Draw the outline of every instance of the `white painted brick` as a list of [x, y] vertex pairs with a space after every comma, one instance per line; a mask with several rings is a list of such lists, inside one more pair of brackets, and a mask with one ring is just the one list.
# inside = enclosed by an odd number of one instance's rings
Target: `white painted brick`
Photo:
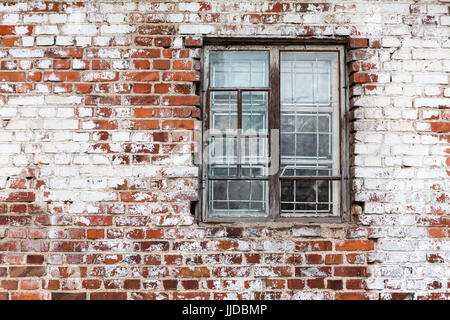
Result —
[[56, 109], [54, 108], [40, 108], [38, 112], [39, 116], [45, 118], [51, 118], [55, 116], [56, 114]]
[[[14, 24], [18, 24], [20, 20], [20, 15], [16, 13], [12, 13], [8, 14], [4, 14], [1, 20], [1, 23], [4, 24], [10, 24], [10, 25]], [[24, 18], [24, 23], [30, 23], [26, 21], [25, 20], [25, 16]]]
[[12, 141], [13, 135], [13, 133], [11, 132], [0, 132], [0, 141], [3, 142], [8, 141]]
[[62, 117], [64, 118], [73, 117], [75, 113], [73, 108], [58, 108], [57, 111], [57, 117]]
[[49, 46], [54, 44], [54, 37], [48, 36], [40, 36], [36, 38], [36, 44], [39, 46]]
[[61, 119], [57, 120], [44, 120], [44, 129], [78, 129], [79, 123], [78, 125], [78, 120], [64, 120]]
[[215, 26], [210, 25], [196, 24], [183, 24], [179, 25], [179, 33], [182, 34], [210, 34], [215, 32], [216, 30]]
[[72, 68], [76, 70], [83, 69], [87, 69], [88, 67], [88, 63], [82, 60], [75, 59], [73, 60], [72, 61]]
[[441, 95], [442, 92], [441, 88], [432, 86], [434, 87], [432, 87], [428, 86], [424, 88], [424, 91], [425, 95], [430, 96], [434, 96]]
[[0, 144], [0, 149], [4, 154], [15, 153], [20, 153], [21, 149], [21, 145], [19, 144], [14, 144], [8, 143], [10, 144]]
[[44, 97], [42, 96], [11, 96], [8, 101], [8, 104], [13, 105], [39, 105], [44, 104]]
[[422, 73], [418, 74], [414, 74], [414, 80], [412, 80], [416, 83], [431, 83], [444, 84], [448, 84], [448, 75], [444, 73]]
[[106, 17], [108, 22], [112, 24], [118, 24], [123, 23], [126, 17], [124, 14], [120, 13], [113, 13], [115, 14], [110, 14]]
[[80, 104], [82, 101], [83, 97], [81, 96], [67, 96], [55, 95], [51, 95], [49, 96], [45, 96], [45, 102], [48, 104]]
[[89, 24], [65, 24], [65, 25], [61, 27], [61, 31], [65, 34], [70, 35], [80, 35], [93, 36], [97, 34], [98, 33], [97, 26]]
[[44, 24], [48, 23], [49, 17], [48, 15], [44, 14], [25, 14], [23, 17], [23, 22], [26, 24]]
[[94, 40], [94, 44], [97, 46], [109, 46], [111, 42], [111, 37], [105, 37], [101, 36], [103, 37], [95, 37]]
[[54, 25], [37, 25], [35, 28], [35, 33], [39, 35], [40, 34], [51, 35], [55, 35], [59, 33], [58, 27]]
[[24, 36], [22, 37], [21, 38], [22, 42], [22, 46], [25, 47], [30, 47], [34, 46], [34, 37], [32, 36]]
[[33, 107], [23, 107], [19, 109], [19, 113], [22, 118], [32, 118], [36, 117], [37, 113], [37, 108]]
[[[120, 13], [124, 12], [135, 11], [136, 9], [136, 3], [132, 2], [125, 2], [121, 3], [100, 3], [100, 12], [109, 13]], [[144, 10], [144, 13], [145, 12], [147, 8], [143, 6], [146, 4], [144, 3], [139, 3], [139, 11]]]
[[101, 34], [126, 34], [134, 32], [136, 30], [136, 26], [130, 25], [111, 25], [109, 26], [101, 26], [100, 31]]
[[67, 15], [65, 14], [50, 14], [48, 18], [49, 18], [49, 22], [52, 24], [59, 24], [66, 23], [67, 21]]
[[9, 52], [10, 55], [16, 58], [35, 58], [44, 57], [44, 50], [40, 49], [10, 49]]
[[382, 46], [385, 47], [400, 47], [401, 45], [400, 40], [399, 38], [391, 37], [383, 37], [382, 40]]
[[446, 97], [450, 97], [450, 88], [445, 88], [444, 92], [444, 96]]
[[441, 25], [449, 26], [450, 24], [450, 16], [446, 15], [444, 16], [442, 16], [440, 17], [441, 21]]
[[[25, 70], [30, 70], [32, 65], [32, 61], [28, 60], [21, 60], [20, 62], [19, 60], [19, 65], [20, 69]], [[30, 72], [31, 74], [34, 72]]]
[[17, 115], [17, 108], [6, 107], [2, 107], [1, 109], [0, 107], [0, 117], [13, 117]]
[[[98, 57], [103, 58], [120, 58], [121, 56], [121, 51], [118, 49], [108, 49], [100, 48], [97, 53]], [[93, 56], [93, 54], [92, 53], [88, 53], [87, 56], [88, 58], [92, 58]]]
[[417, 107], [430, 107], [449, 106], [450, 104], [450, 98], [418, 98], [414, 99], [414, 106]]
[[90, 46], [92, 42], [92, 38], [90, 37], [75, 37], [76, 45], [77, 46], [81, 47], [85, 47]]
[[74, 41], [73, 37], [67, 36], [57, 36], [56, 39], [56, 44], [62, 46], [68, 46], [73, 45]]
[[86, 14], [84, 13], [79, 12], [75, 12], [68, 15], [67, 20], [68, 22], [73, 23], [82, 23], [86, 21]]
[[116, 60], [112, 62], [112, 67], [115, 69], [128, 69], [129, 67], [129, 62], [125, 60]]
[[128, 132], [113, 132], [112, 135], [112, 141], [129, 141], [130, 137], [130, 133]]
[[37, 67], [40, 69], [49, 69], [52, 65], [52, 60], [39, 60], [37, 63]]
[[450, 49], [413, 49], [412, 51], [412, 55], [413, 59], [447, 59], [450, 55]]
[[26, 166], [30, 164], [30, 161], [26, 155], [20, 155], [13, 157], [13, 164], [16, 166]]

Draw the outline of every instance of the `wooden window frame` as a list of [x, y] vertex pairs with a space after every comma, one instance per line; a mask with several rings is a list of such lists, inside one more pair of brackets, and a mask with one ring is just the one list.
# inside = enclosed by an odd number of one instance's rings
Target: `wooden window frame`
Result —
[[[345, 64], [345, 46], [341, 44], [277, 44], [269, 45], [262, 43], [246, 45], [220, 41], [219, 43], [205, 44], [203, 51], [202, 62], [201, 102], [202, 108], [202, 133], [200, 137], [199, 159], [200, 165], [199, 201], [196, 212], [196, 218], [199, 223], [226, 223], [265, 222], [334, 223], [346, 222], [349, 218], [350, 204], [351, 199], [350, 195], [349, 172], [348, 131], [347, 88]], [[239, 94], [243, 91], [269, 91], [268, 108], [268, 119], [269, 151], [270, 161], [277, 161], [274, 156], [278, 157], [278, 167], [280, 154], [272, 154], [271, 131], [280, 128], [280, 92], [281, 72], [280, 68], [281, 52], [286, 51], [315, 52], [336, 52], [338, 57], [339, 83], [338, 87], [339, 97], [339, 122], [340, 176], [321, 177], [321, 180], [340, 180], [340, 193], [339, 212], [333, 212], [333, 215], [299, 215], [295, 217], [282, 217], [280, 203], [280, 168], [276, 174], [269, 175], [268, 180], [269, 196], [268, 201], [268, 209], [269, 213], [267, 217], [247, 217], [243, 216], [219, 217], [209, 217], [208, 178], [208, 169], [203, 159], [208, 159], [207, 149], [208, 140], [203, 138], [209, 127], [209, 69], [210, 65], [209, 56], [210, 52], [215, 50], [224, 51], [252, 51], [265, 50], [269, 51], [269, 89], [257, 88], [232, 88], [214, 89], [214, 91], [235, 91]], [[318, 177], [296, 177], [295, 180], [312, 180]], [[244, 178], [241, 180], [253, 180]], [[266, 180], [268, 179], [254, 179], [258, 180]]]

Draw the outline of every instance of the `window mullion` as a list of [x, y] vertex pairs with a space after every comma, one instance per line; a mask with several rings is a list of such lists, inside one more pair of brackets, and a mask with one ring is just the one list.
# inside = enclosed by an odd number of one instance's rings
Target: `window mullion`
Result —
[[[280, 217], [280, 182], [279, 178], [280, 150], [280, 137], [279, 133], [280, 127], [280, 80], [279, 57], [279, 48], [272, 48], [270, 51], [270, 75], [269, 79], [270, 83], [269, 123], [269, 141], [270, 163], [270, 170], [272, 171], [269, 178], [269, 215], [274, 221]], [[274, 173], [273, 170], [277, 170]]]

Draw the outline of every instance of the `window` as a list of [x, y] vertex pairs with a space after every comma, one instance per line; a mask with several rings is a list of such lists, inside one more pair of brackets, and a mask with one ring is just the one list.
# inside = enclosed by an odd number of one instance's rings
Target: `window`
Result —
[[343, 214], [342, 206], [348, 199], [345, 190], [347, 172], [346, 167], [344, 106], [343, 59], [343, 46], [307, 46], [207, 46], [204, 51], [204, 74], [203, 179], [203, 221], [266, 221], [293, 219], [340, 218]]

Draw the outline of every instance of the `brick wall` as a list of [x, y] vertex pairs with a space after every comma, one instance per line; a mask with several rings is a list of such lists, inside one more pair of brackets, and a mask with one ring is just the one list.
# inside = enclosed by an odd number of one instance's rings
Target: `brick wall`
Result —
[[[449, 0], [409, 1], [234, 1], [107, 1], [1, 1], [0, 6], [0, 299], [445, 299], [450, 299], [449, 264], [449, 166], [450, 90], [447, 83], [450, 67]], [[339, 224], [258, 223], [198, 226], [191, 212], [191, 201], [197, 200], [198, 168], [192, 160], [201, 128], [199, 91], [203, 36], [346, 39], [351, 137], [351, 170], [354, 202], [350, 222]]]

